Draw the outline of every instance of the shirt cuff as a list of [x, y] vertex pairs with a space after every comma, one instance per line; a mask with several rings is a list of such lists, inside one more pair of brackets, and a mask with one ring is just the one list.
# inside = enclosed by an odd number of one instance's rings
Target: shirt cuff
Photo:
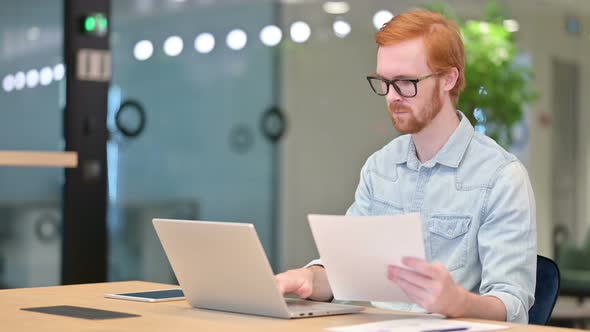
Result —
[[528, 324], [528, 311], [524, 310], [524, 306], [518, 298], [511, 294], [504, 292], [491, 292], [484, 294], [481, 296], [491, 296], [495, 297], [499, 299], [504, 303], [506, 311], [506, 321], [509, 322], [524, 324]]
[[322, 263], [321, 259], [316, 259], [310, 262], [306, 265], [305, 264], [304, 268], [310, 267], [314, 265], [318, 265], [324, 267], [323, 263]]

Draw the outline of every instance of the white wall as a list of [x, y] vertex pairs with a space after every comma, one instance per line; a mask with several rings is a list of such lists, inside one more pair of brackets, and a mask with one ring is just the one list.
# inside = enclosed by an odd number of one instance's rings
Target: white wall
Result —
[[[352, 33], [344, 39], [338, 39], [331, 31], [332, 17], [321, 12], [321, 1], [308, 1], [302, 4], [283, 6], [283, 26], [304, 18], [313, 29], [311, 40], [304, 46], [291, 45], [283, 50], [283, 107], [287, 113], [291, 128], [282, 145], [280, 264], [282, 269], [299, 267], [318, 255], [305, 218], [308, 213], [328, 213], [343, 214], [352, 202], [361, 166], [369, 155], [396, 136], [389, 120], [383, 100], [372, 94], [364, 77], [374, 70], [376, 48], [373, 39], [372, 15], [379, 9], [401, 12], [419, 5], [413, 1], [351, 1], [351, 11], [343, 16], [352, 26]], [[584, 0], [571, 1], [566, 4], [537, 0], [511, 2], [513, 16], [520, 21], [521, 30], [517, 34], [517, 41], [522, 50], [531, 56], [540, 98], [531, 108], [530, 131], [529, 171], [537, 202], [537, 216], [540, 254], [552, 256], [551, 231], [551, 141], [553, 133], [551, 127], [541, 127], [539, 117], [544, 111], [556, 117], [551, 107], [551, 59], [556, 56], [578, 62], [582, 69], [581, 82], [580, 160], [584, 170], [588, 168], [588, 134], [584, 127], [590, 123], [590, 115], [583, 111], [590, 102], [584, 92], [589, 90], [590, 70], [589, 31], [583, 30], [581, 38], [574, 39], [566, 35], [564, 14], [576, 12], [581, 22], [588, 21], [587, 9], [577, 10]], [[461, 17], [481, 18], [484, 1], [449, 1]], [[580, 200], [580, 216], [588, 215], [587, 194], [590, 180], [586, 175]]]
[[[582, 218], [579, 222], [584, 226], [575, 235], [575, 240], [580, 241], [585, 237], [589, 222], [583, 217], [588, 215], [588, 190], [590, 183], [587, 174], [590, 153], [589, 136], [587, 127], [590, 122], [589, 111], [590, 97], [587, 93], [590, 89], [590, 31], [584, 23], [590, 18], [587, 1], [580, 0], [565, 2], [535, 1], [510, 2], [515, 18], [522, 24], [518, 36], [519, 46], [532, 56], [535, 75], [535, 83], [540, 92], [539, 99], [533, 108], [533, 115], [530, 125], [530, 151], [532, 159], [529, 168], [537, 201], [537, 219], [539, 235], [539, 250], [541, 254], [552, 255], [552, 193], [551, 183], [552, 177], [553, 135], [559, 135], [551, 125], [543, 126], [540, 119], [543, 114], [547, 114], [551, 120], [560, 116], [560, 110], [553, 109], [553, 84], [559, 84], [552, 79], [552, 60], [556, 59], [577, 64], [581, 70], [580, 74], [579, 101], [580, 109], [578, 127], [579, 138], [577, 165], [579, 172], [577, 176], [579, 180], [578, 207], [577, 215]], [[582, 27], [581, 33], [576, 37], [569, 34], [565, 31], [567, 15], [576, 15]], [[532, 7], [532, 3], [538, 4]]]
[[[382, 99], [370, 92], [365, 76], [375, 69], [374, 42], [365, 36], [370, 36], [371, 27], [368, 14], [364, 21], [364, 32], [358, 23], [353, 25], [352, 33], [345, 39], [339, 39], [331, 32], [331, 24], [325, 14], [315, 18], [302, 15], [297, 9], [311, 10], [311, 4], [303, 8], [289, 7], [284, 21], [289, 22], [305, 17], [313, 28], [321, 27], [322, 31], [312, 30], [312, 39], [302, 47], [293, 46], [284, 53], [283, 74], [283, 102], [290, 124], [290, 129], [283, 143], [282, 176], [282, 198], [281, 211], [283, 230], [281, 239], [282, 251], [282, 266], [290, 268], [304, 264], [316, 255], [316, 249], [308, 227], [306, 215], [310, 213], [326, 213], [343, 214], [352, 202], [361, 166], [370, 154], [395, 136]], [[322, 10], [318, 4], [315, 9]]]

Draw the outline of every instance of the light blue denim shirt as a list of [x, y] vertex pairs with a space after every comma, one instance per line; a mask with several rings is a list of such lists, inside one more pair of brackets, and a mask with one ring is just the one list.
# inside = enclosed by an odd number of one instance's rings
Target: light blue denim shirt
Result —
[[[415, 145], [410, 135], [400, 136], [369, 157], [362, 169], [354, 201], [346, 215], [390, 215], [415, 212], [420, 212], [423, 223], [423, 233], [427, 261], [444, 263], [457, 284], [474, 293], [499, 298], [506, 306], [508, 322], [528, 323], [528, 311], [533, 304], [536, 278], [536, 260], [537, 248], [535, 202], [527, 172], [517, 158], [503, 149], [491, 139], [475, 131], [468, 120], [461, 112], [456, 112], [462, 121], [447, 142], [432, 160], [422, 164], [417, 158]], [[424, 310], [415, 304], [372, 302], [377, 307], [398, 310], [419, 311]], [[321, 260], [315, 260], [309, 264], [321, 264]]]

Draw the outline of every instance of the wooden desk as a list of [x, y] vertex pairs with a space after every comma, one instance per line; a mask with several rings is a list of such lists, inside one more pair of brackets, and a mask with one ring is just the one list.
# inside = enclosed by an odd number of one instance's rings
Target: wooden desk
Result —
[[[132, 281], [122, 282], [5, 290], [0, 290], [0, 326], [3, 331], [29, 331], [33, 332], [46, 331], [140, 331], [144, 332], [157, 331], [173, 332], [180, 331], [200, 332], [211, 331], [322, 331], [324, 328], [392, 319], [416, 315], [403, 314], [370, 308], [363, 313], [357, 314], [288, 320], [197, 309], [192, 308], [186, 301], [155, 303], [146, 303], [103, 298], [104, 293], [139, 291], [176, 287], [169, 285]], [[141, 317], [100, 320], [90, 320], [73, 318], [23, 311], [19, 308], [47, 306], [52, 305], [71, 305], [137, 314]], [[574, 330], [540, 326], [532, 326], [501, 323], [512, 327], [508, 331], [572, 331]]]

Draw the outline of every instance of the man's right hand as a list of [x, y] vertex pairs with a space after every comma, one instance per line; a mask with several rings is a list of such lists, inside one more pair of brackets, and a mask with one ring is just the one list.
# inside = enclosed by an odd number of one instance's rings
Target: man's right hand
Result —
[[329, 301], [332, 297], [332, 293], [328, 282], [326, 273], [324, 268], [320, 266], [310, 266], [312, 267], [289, 270], [283, 273], [276, 275], [275, 279], [280, 290], [283, 295], [288, 294], [295, 294], [301, 298], [322, 301]]

